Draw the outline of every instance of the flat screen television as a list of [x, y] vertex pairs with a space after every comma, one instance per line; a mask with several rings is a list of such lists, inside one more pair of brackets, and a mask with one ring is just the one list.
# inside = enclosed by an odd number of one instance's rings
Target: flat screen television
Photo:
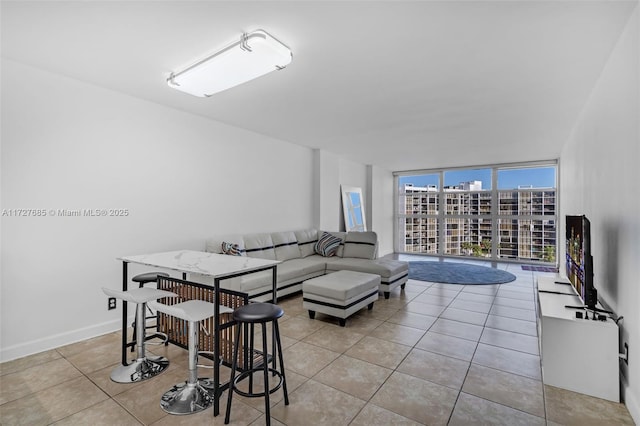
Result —
[[598, 302], [597, 293], [593, 280], [593, 258], [591, 252], [591, 247], [590, 222], [584, 215], [576, 216], [567, 215], [566, 218], [566, 275], [577, 292], [586, 308], [595, 311], [600, 311], [596, 307]]

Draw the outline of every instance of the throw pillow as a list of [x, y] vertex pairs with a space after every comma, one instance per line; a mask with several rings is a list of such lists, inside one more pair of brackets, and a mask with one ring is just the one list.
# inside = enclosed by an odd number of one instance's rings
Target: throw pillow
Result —
[[226, 242], [222, 242], [221, 245], [221, 249], [224, 254], [236, 256], [242, 256], [242, 250], [241, 250], [239, 245], [237, 244]]
[[314, 251], [319, 254], [325, 257], [330, 257], [335, 255], [343, 240], [327, 232], [324, 232], [317, 242], [314, 247]]

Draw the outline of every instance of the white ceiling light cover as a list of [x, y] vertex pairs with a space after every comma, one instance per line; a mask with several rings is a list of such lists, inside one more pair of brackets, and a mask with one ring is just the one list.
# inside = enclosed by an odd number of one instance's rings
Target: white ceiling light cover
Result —
[[288, 47], [263, 30], [257, 30], [247, 34], [243, 34], [240, 40], [214, 54], [179, 72], [171, 74], [167, 81], [168, 85], [173, 88], [198, 97], [207, 97], [249, 81], [273, 71], [286, 67], [292, 61], [292, 52]]

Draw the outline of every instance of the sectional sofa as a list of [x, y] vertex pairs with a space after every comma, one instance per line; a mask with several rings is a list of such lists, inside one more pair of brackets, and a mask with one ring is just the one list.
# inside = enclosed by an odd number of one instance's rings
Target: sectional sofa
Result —
[[[302, 281], [340, 270], [346, 270], [376, 274], [381, 276], [380, 290], [388, 298], [391, 291], [399, 286], [404, 287], [408, 277], [408, 263], [400, 261], [377, 258], [378, 239], [375, 232], [326, 232], [315, 229], [269, 233], [258, 233], [243, 235], [229, 235], [210, 238], [206, 241], [206, 252], [253, 257], [282, 261], [277, 268], [277, 281], [278, 297], [302, 291]], [[222, 281], [221, 287], [247, 293], [250, 299], [260, 301], [269, 300], [271, 296], [272, 279], [270, 270], [256, 273]], [[194, 281], [206, 282], [206, 277], [202, 277]]]

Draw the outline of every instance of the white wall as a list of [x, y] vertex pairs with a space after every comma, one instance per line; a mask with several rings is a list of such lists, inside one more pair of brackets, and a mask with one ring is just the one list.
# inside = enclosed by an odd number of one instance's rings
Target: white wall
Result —
[[76, 81], [3, 59], [2, 66], [2, 209], [128, 209], [128, 217], [27, 217], [2, 217], [1, 360], [6, 360], [65, 344], [119, 328], [120, 309], [107, 312], [102, 286], [120, 288], [122, 267], [115, 257], [176, 249], [203, 249], [206, 237], [222, 233], [289, 230], [314, 226], [313, 151]]
[[[621, 343], [628, 342], [631, 356], [627, 367], [622, 363], [623, 381], [623, 394], [627, 405], [636, 423], [640, 423], [640, 284], [639, 262], [640, 258], [640, 198], [638, 165], [640, 160], [640, 69], [639, 65], [640, 37], [639, 32], [640, 12], [637, 7], [610, 58], [567, 144], [563, 148], [560, 161], [561, 218], [568, 214], [584, 214], [590, 219], [595, 282], [599, 295], [617, 314], [625, 317], [621, 322]], [[564, 223], [562, 229], [560, 235], [564, 235]]]
[[[107, 311], [102, 286], [121, 288], [121, 264], [116, 257], [177, 249], [203, 249], [206, 237], [218, 234], [278, 231], [314, 227], [335, 231], [342, 227], [340, 184], [360, 186], [367, 192], [367, 166], [328, 153], [301, 147], [97, 87], [8, 60], [2, 60], [1, 207], [6, 213], [1, 222], [0, 360], [5, 361], [119, 329], [121, 310]], [[63, 217], [58, 212], [63, 209], [71, 211], [89, 209], [126, 209], [126, 217]], [[392, 238], [392, 215], [383, 212], [377, 221], [379, 237], [383, 242]], [[14, 209], [36, 209], [45, 211], [46, 217], [18, 217], [10, 215]], [[377, 170], [376, 185], [383, 186], [384, 177], [390, 174]], [[147, 270], [131, 264], [130, 275]]]
[[319, 150], [314, 150], [314, 157], [315, 171], [317, 178], [314, 183], [319, 205], [317, 210], [316, 217], [317, 228], [324, 230], [345, 230], [341, 198], [341, 185], [362, 188], [365, 207], [365, 217], [368, 229], [374, 231], [378, 234], [379, 244], [378, 255], [383, 256], [393, 252], [394, 217], [393, 204], [393, 191], [394, 179], [392, 173], [379, 167], [370, 165], [365, 166], [359, 163], [339, 157], [334, 154]]
[[314, 179], [315, 190], [318, 195], [318, 206], [314, 222], [316, 228], [329, 231], [334, 230], [339, 230], [342, 222], [341, 214], [340, 183], [339, 157], [334, 154], [324, 151], [318, 150], [314, 150], [315, 181]]
[[369, 165], [367, 169], [368, 188], [370, 189], [370, 206], [368, 211], [371, 229], [377, 232], [379, 243], [379, 256], [383, 256], [394, 252], [394, 204], [395, 200], [394, 193], [394, 178], [392, 173], [388, 171], [375, 166]]
[[[339, 168], [339, 181], [340, 185], [361, 188], [364, 201], [364, 210], [365, 218], [368, 230], [372, 230], [370, 219], [371, 219], [369, 210], [367, 212], [367, 206], [370, 202], [370, 188], [368, 187], [367, 176], [367, 166], [346, 159], [340, 158], [338, 166]], [[341, 197], [341, 187], [339, 187], [338, 191], [340, 195], [338, 199], [339, 205], [338, 214], [339, 212], [339, 229], [343, 232], [346, 228], [344, 221], [343, 211]]]

